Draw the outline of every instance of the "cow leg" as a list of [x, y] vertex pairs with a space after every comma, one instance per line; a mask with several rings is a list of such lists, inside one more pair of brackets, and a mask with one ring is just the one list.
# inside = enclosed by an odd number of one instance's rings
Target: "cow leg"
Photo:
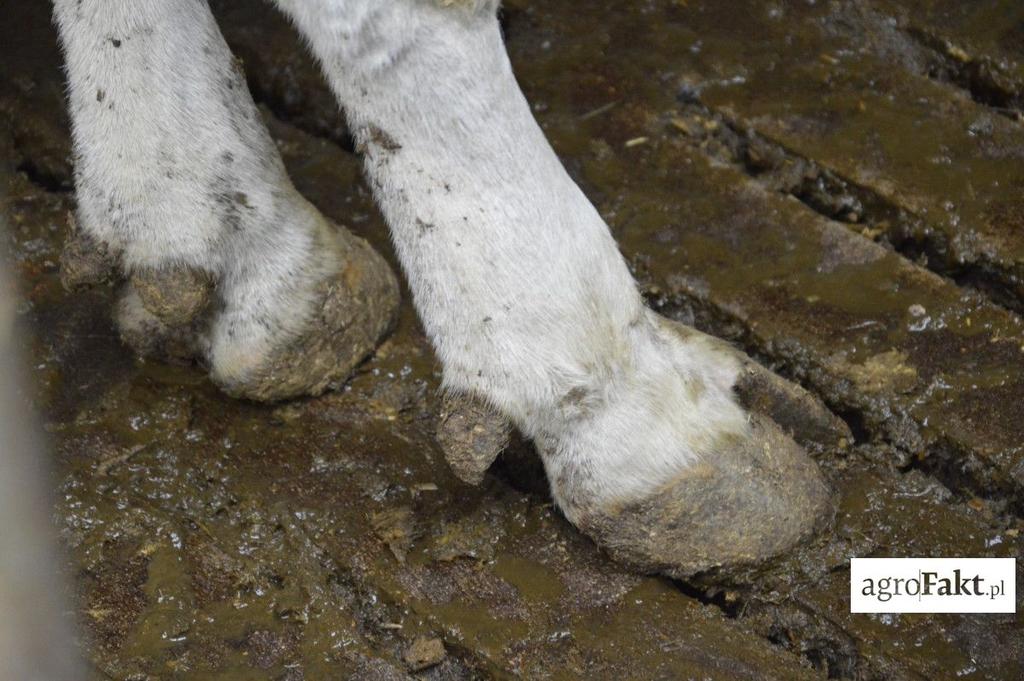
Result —
[[194, 355], [208, 363], [213, 380], [230, 393], [264, 401], [318, 392], [340, 383], [387, 331], [397, 300], [397, 283], [384, 261], [363, 241], [326, 221], [293, 187], [241, 74], [204, 0], [56, 0], [55, 16], [66, 58], [76, 163], [77, 230], [64, 256], [65, 281], [70, 287], [102, 278], [110, 267], [127, 279], [117, 309], [123, 337], [140, 352]]
[[446, 387], [486, 402], [535, 441], [544, 462], [555, 500], [568, 518], [623, 560], [641, 569], [683, 576], [716, 567], [749, 565], [781, 552], [810, 535], [827, 515], [828, 493], [817, 467], [774, 423], [739, 406], [734, 391], [744, 360], [731, 349], [687, 328], [674, 326], [647, 309], [604, 221], [564, 170], [535, 120], [515, 79], [501, 39], [494, 0], [277, 0], [308, 39], [347, 115], [365, 160], [366, 173], [387, 220], [420, 316], [442, 363]]

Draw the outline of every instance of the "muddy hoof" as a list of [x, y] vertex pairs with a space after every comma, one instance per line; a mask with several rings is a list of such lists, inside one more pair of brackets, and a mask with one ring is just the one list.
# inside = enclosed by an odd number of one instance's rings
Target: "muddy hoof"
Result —
[[131, 283], [126, 283], [121, 291], [115, 309], [115, 317], [121, 340], [133, 350], [139, 357], [179, 364], [188, 363], [201, 356], [201, 331], [198, 320], [190, 324], [171, 326], [149, 311], [144, 304], [141, 296]]
[[229, 377], [213, 372], [212, 379], [229, 395], [261, 402], [272, 402], [305, 395], [316, 395], [341, 386], [355, 367], [371, 353], [393, 326], [399, 300], [398, 281], [385, 260], [364, 240], [352, 235], [342, 228], [336, 228], [324, 237], [326, 246], [335, 250], [339, 267], [335, 275], [327, 278], [318, 285], [316, 310], [300, 335], [276, 350], [241, 377]]
[[116, 280], [119, 269], [119, 259], [106, 244], [101, 243], [77, 228], [74, 216], [68, 213], [68, 236], [60, 257], [60, 280], [67, 291], [76, 291]]
[[617, 560], [640, 571], [713, 584], [747, 584], [771, 571], [779, 558], [826, 528], [835, 514], [831, 492], [816, 463], [796, 441], [822, 448], [835, 447], [850, 435], [847, 426], [811, 394], [768, 371], [729, 344], [671, 320], [655, 318], [661, 329], [680, 339], [690, 357], [703, 357], [705, 362], [727, 364], [730, 356], [737, 362], [732, 389], [747, 418], [743, 428], [721, 434], [693, 462], [646, 496], [633, 501], [605, 504], [585, 504], [573, 510], [573, 521]]
[[209, 304], [213, 287], [213, 279], [210, 274], [193, 268], [182, 267], [157, 269], [145, 268], [133, 272], [130, 279], [145, 309], [165, 324], [172, 327], [186, 326], [202, 314]]
[[448, 463], [455, 475], [464, 482], [474, 485], [481, 483], [487, 470], [509, 443], [511, 432], [511, 423], [485, 403], [469, 396], [457, 395], [447, 395], [444, 399], [436, 436]]
[[831, 521], [833, 510], [830, 492], [815, 462], [769, 418], [752, 414], [749, 435], [725, 444], [720, 452], [695, 463], [647, 499], [618, 508], [584, 514], [577, 524], [619, 561], [647, 573], [659, 573], [680, 579], [712, 571], [717, 582], [746, 581], [751, 571], [822, 530]]

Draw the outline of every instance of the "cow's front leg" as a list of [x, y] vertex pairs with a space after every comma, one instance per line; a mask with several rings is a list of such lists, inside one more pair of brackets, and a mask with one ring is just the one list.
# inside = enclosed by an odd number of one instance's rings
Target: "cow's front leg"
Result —
[[812, 533], [826, 515], [830, 497], [815, 463], [769, 419], [747, 413], [733, 394], [743, 360], [727, 348], [687, 329], [674, 327], [647, 309], [605, 223], [566, 173], [534, 119], [515, 80], [503, 46], [493, 2], [486, 0], [279, 0], [308, 37], [347, 113], [365, 159], [367, 173], [389, 225], [424, 325], [443, 364], [446, 387], [485, 400], [535, 441], [544, 461], [554, 497], [568, 518], [623, 560], [643, 569], [683, 576], [718, 566], [751, 564], [781, 552]]
[[123, 338], [142, 353], [198, 356], [210, 365], [212, 378], [230, 393], [264, 401], [321, 391], [344, 380], [353, 366], [372, 350], [388, 326], [397, 301], [397, 284], [386, 264], [365, 242], [327, 221], [293, 188], [236, 64], [204, 0], [56, 0], [55, 15], [66, 57], [76, 161], [77, 231], [63, 258], [65, 281], [70, 287], [103, 278], [110, 268], [126, 279], [117, 308]]

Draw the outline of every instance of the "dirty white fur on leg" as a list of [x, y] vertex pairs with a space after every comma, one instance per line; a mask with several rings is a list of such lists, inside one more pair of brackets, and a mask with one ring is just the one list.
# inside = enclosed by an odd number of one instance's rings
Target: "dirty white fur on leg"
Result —
[[[226, 381], [239, 378], [301, 327], [311, 312], [313, 283], [323, 278], [330, 263], [321, 262], [323, 219], [293, 188], [231, 54], [204, 0], [55, 0], [55, 16], [66, 58], [73, 129], [79, 226], [120, 253], [125, 269], [187, 267], [209, 273], [217, 283], [219, 311], [209, 332], [207, 353], [215, 375]], [[132, 301], [130, 293], [122, 303], [122, 312]]]
[[734, 359], [698, 340], [684, 341], [663, 329], [646, 307], [604, 221], [564, 170], [534, 119], [514, 78], [499, 31], [495, 2], [430, 0], [278, 0], [311, 42], [365, 155], [368, 176], [387, 219], [419, 313], [443, 364], [446, 387], [486, 398], [539, 444], [556, 499], [572, 520], [592, 504], [608, 506], [645, 497], [703, 454], [713, 452], [721, 437], [745, 432], [745, 417], [730, 393], [738, 370]]

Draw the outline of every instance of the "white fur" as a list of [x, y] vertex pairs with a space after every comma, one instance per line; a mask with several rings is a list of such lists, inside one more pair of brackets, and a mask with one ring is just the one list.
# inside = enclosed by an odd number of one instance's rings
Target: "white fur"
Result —
[[[625, 502], [648, 494], [697, 458], [711, 453], [719, 436], [744, 430], [746, 419], [730, 394], [737, 370], [734, 360], [697, 342], [684, 342], [662, 328], [646, 308], [605, 223], [563, 168], [534, 119], [515, 80], [502, 43], [493, 0], [277, 0], [308, 39], [346, 113], [365, 157], [367, 174], [388, 223], [422, 320], [443, 364], [446, 387], [486, 397], [538, 443], [556, 498], [572, 518], [578, 504]], [[285, 316], [298, 287], [286, 285], [309, 262], [307, 230], [288, 213], [297, 205], [287, 180], [204, 3], [199, 0], [127, 0], [79, 5], [73, 0], [58, 0], [57, 13], [69, 64], [82, 213], [89, 230], [123, 247], [131, 263], [183, 262], [228, 273], [244, 349], [260, 342], [259, 330], [247, 330], [254, 315]], [[218, 202], [209, 200], [214, 185], [225, 184], [245, 193], [255, 209], [240, 238], [227, 229]], [[225, 177], [224, 152], [234, 155], [234, 173]], [[232, 77], [239, 87], [224, 89]]]

